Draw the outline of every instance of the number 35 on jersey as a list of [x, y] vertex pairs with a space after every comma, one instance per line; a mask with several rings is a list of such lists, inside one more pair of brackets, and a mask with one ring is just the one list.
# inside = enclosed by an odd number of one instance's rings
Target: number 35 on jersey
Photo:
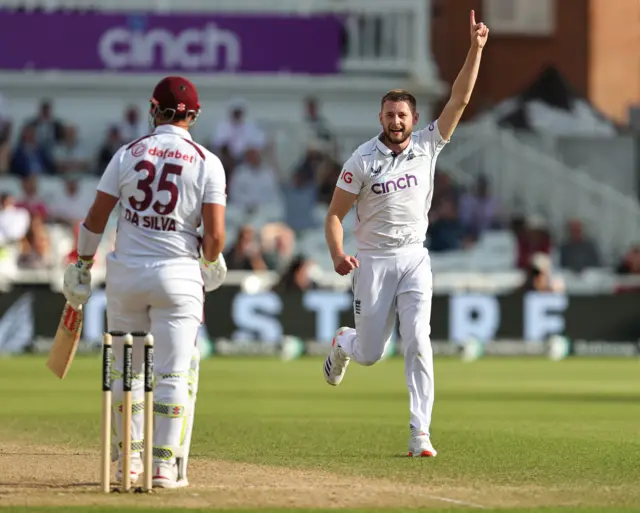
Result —
[[[165, 163], [160, 170], [160, 177], [155, 190], [153, 186], [157, 172], [156, 166], [150, 161], [142, 160], [134, 167], [135, 171], [143, 175], [136, 185], [137, 189], [136, 194], [128, 197], [125, 202], [125, 220], [137, 226], [160, 231], [176, 231], [176, 221], [168, 216], [175, 210], [179, 197], [179, 189], [175, 182], [170, 180], [170, 176], [180, 177], [183, 167], [177, 164]], [[168, 194], [168, 201], [161, 202], [158, 197], [163, 190]], [[156, 215], [144, 215], [151, 208]]]

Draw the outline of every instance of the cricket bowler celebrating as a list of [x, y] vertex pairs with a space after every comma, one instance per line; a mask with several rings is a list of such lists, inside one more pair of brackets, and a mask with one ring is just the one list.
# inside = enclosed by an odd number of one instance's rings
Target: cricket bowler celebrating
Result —
[[[76, 308], [87, 303], [90, 293], [92, 262], [112, 210], [119, 203], [119, 217], [114, 251], [108, 254], [106, 265], [107, 322], [109, 331], [135, 332], [150, 331], [155, 339], [154, 437], [152, 486], [175, 489], [187, 485], [186, 471], [197, 387], [197, 351], [195, 344], [198, 330], [203, 318], [204, 293], [220, 287], [226, 276], [227, 269], [222, 253], [225, 241], [225, 225], [226, 186], [223, 166], [218, 158], [192, 140], [189, 130], [201, 113], [196, 87], [185, 78], [172, 76], [161, 80], [154, 89], [149, 114], [154, 132], [119, 148], [100, 179], [93, 205], [80, 228], [77, 245], [79, 260], [65, 270], [63, 292], [68, 302]], [[134, 344], [132, 396], [132, 433], [120, 433], [122, 422], [118, 407], [122, 403], [123, 337], [114, 337], [113, 346], [115, 357], [113, 391], [118, 448], [123, 436], [131, 436], [131, 483], [138, 481], [143, 468], [141, 453], [143, 446], [143, 343]], [[116, 478], [121, 479], [122, 461]], [[203, 224], [203, 236], [198, 230]]]
[[[326, 381], [331, 385], [340, 385], [351, 358], [361, 365], [371, 365], [380, 360], [392, 333], [396, 311], [399, 319], [399, 329], [405, 351], [405, 372], [410, 401], [410, 428], [409, 457], [435, 457], [437, 453], [430, 440], [430, 427], [434, 397], [433, 355], [430, 340], [430, 323], [432, 296], [432, 276], [428, 251], [424, 246], [433, 191], [435, 162], [440, 152], [451, 137], [470, 99], [479, 70], [483, 48], [487, 41], [489, 30], [483, 23], [475, 23], [475, 12], [470, 12], [471, 45], [464, 64], [452, 87], [451, 95], [438, 120], [421, 130], [413, 131], [418, 122], [415, 97], [403, 90], [392, 90], [383, 97], [379, 117], [382, 128], [380, 135], [361, 145], [346, 162], [339, 178], [326, 218], [326, 238], [336, 272], [341, 275], [352, 273], [355, 328], [341, 328], [334, 338], [331, 351], [325, 361], [323, 370]], [[356, 202], [356, 223], [357, 258], [344, 253], [342, 220]]]

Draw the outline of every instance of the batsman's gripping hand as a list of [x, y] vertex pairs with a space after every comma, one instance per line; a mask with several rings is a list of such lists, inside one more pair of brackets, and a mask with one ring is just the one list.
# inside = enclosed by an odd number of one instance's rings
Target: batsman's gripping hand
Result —
[[91, 294], [91, 276], [90, 269], [92, 262], [88, 262], [80, 260], [77, 263], [68, 265], [64, 274], [63, 293], [67, 301], [74, 309], [78, 310], [87, 303]]
[[200, 259], [200, 266], [203, 278], [206, 293], [218, 289], [223, 283], [227, 274], [227, 269], [226, 262], [221, 252], [217, 260], [213, 262], [209, 262], [202, 257]]

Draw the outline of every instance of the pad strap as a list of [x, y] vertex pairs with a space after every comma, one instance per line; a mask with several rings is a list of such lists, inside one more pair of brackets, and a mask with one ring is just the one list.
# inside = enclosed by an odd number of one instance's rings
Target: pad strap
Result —
[[155, 414], [170, 418], [180, 418], [184, 416], [185, 412], [185, 406], [176, 404], [166, 404], [155, 402], [153, 404], [153, 410], [154, 414]]
[[163, 446], [153, 446], [152, 450], [154, 459], [166, 460], [170, 460], [176, 456], [175, 448]]
[[84, 223], [81, 223], [79, 229], [77, 247], [78, 256], [89, 256], [93, 257], [97, 251], [99, 245], [103, 234], [97, 234], [90, 231], [85, 227]]

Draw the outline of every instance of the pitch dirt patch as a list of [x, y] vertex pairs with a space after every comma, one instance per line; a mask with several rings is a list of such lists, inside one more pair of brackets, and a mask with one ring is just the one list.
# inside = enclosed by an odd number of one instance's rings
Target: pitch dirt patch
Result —
[[[150, 495], [118, 494], [104, 495], [99, 492], [99, 453], [92, 451], [74, 451], [68, 448], [0, 442], [0, 506], [91, 505], [129, 505], [185, 508], [296, 507], [332, 508], [353, 507], [452, 507], [463, 506], [479, 508], [499, 506], [594, 505], [595, 496], [591, 492], [588, 499], [574, 490], [558, 490], [511, 487], [462, 486], [441, 484], [430, 486], [415, 486], [383, 479], [343, 476], [328, 472], [213, 460], [195, 459], [190, 464], [190, 487], [182, 490], [160, 490]], [[610, 490], [600, 498], [610, 504], [611, 494]]]
[[190, 487], [182, 490], [160, 490], [150, 495], [104, 495], [99, 492], [99, 461], [97, 452], [74, 452], [68, 449], [56, 447], [29, 446], [0, 443], [0, 505], [40, 506], [45, 505], [82, 505], [129, 504], [185, 508], [226, 507], [318, 507], [431, 506], [444, 504], [440, 500], [409, 493], [406, 486], [398, 486], [390, 481], [340, 477], [330, 473], [229, 462], [194, 459], [190, 467]]

